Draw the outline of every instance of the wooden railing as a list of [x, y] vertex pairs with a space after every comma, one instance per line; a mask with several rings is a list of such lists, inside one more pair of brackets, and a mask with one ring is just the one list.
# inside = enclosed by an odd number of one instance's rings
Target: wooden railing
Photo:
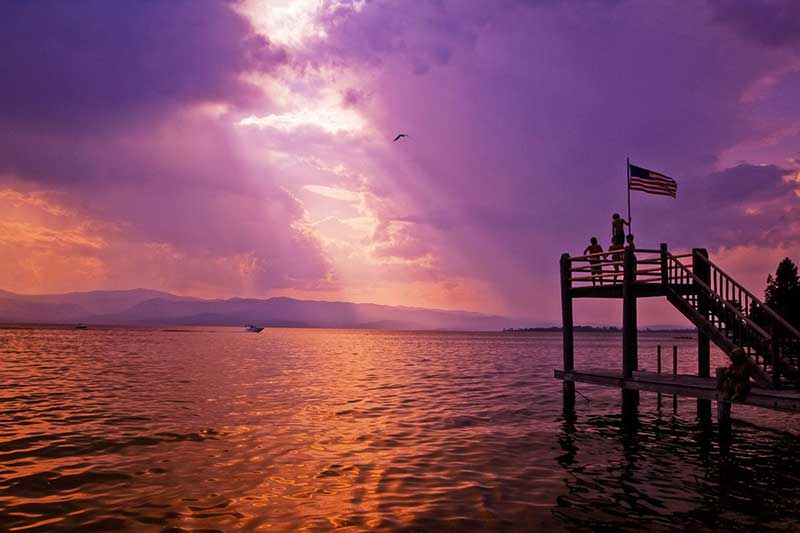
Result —
[[698, 255], [699, 259], [709, 267], [709, 284], [712, 290], [736, 307], [740, 309], [743, 314], [756, 323], [764, 330], [769, 332], [774, 341], [775, 348], [781, 358], [794, 366], [798, 366], [800, 355], [800, 332], [782, 317], [734, 279], [706, 256]]
[[797, 330], [706, 257], [705, 251], [697, 250], [693, 252], [694, 268], [690, 269], [664, 250], [663, 254], [666, 262], [664, 282], [668, 287], [673, 288], [691, 285], [691, 290], [675, 291], [675, 295], [681, 298], [712, 324], [716, 331], [724, 336], [723, 344], [729, 342], [738, 347], [759, 367], [770, 373], [773, 386], [780, 386], [782, 375], [796, 382], [800, 376], [797, 369], [798, 351], [800, 347], [800, 335]]
[[[618, 249], [599, 253], [595, 253], [569, 257], [569, 281], [571, 286], [604, 285], [621, 285], [623, 281], [624, 249]], [[636, 283], [662, 284], [662, 263], [661, 250], [649, 249], [636, 249]], [[673, 257], [682, 258], [692, 258], [691, 252]]]
[[679, 260], [677, 256], [666, 253], [666, 282], [670, 287], [693, 286], [693, 291], [681, 291], [676, 293], [727, 336], [732, 343], [744, 349], [747, 354], [756, 358], [756, 362], [763, 366], [772, 362], [764, 359], [770, 352], [772, 340], [770, 335], [732, 302], [716, 291]]

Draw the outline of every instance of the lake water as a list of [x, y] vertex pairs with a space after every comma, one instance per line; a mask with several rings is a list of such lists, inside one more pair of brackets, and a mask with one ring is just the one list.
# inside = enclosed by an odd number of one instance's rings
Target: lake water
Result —
[[[474, 531], [597, 530], [797, 530], [800, 522], [800, 421], [792, 415], [735, 406], [732, 445], [721, 451], [715, 430], [696, 419], [695, 400], [680, 400], [676, 414], [669, 396], [658, 411], [655, 394], [643, 393], [638, 423], [621, 422], [619, 391], [579, 384], [575, 418], [562, 415], [561, 384], [551, 376], [561, 363], [561, 334], [418, 333], [277, 328], [255, 336], [226, 328], [190, 328], [176, 333], [155, 329], [0, 329], [0, 531], [110, 530], [157, 531]], [[577, 334], [576, 367], [619, 367], [621, 340], [616, 334]], [[681, 368], [689, 373], [695, 366], [693, 337], [675, 334], [640, 334], [640, 366], [655, 370], [655, 345], [678, 346]]]

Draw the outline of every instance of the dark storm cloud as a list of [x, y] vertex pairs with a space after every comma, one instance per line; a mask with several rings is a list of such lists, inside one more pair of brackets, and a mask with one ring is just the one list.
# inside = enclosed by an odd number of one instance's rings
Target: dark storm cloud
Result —
[[718, 21], [729, 25], [742, 35], [747, 38], [768, 46], [783, 46], [800, 44], [800, 2], [793, 0], [711, 0]]
[[285, 53], [264, 38], [253, 33], [247, 21], [223, 2], [205, 1], [119, 1], [87, 0], [78, 2], [50, 1], [25, 2], [13, 0], [0, 5], [0, 30], [4, 44], [0, 49], [0, 102], [0, 121], [41, 131], [86, 134], [99, 127], [116, 128], [125, 127], [127, 118], [148, 118], [182, 104], [211, 101], [244, 104], [258, 101], [262, 96], [258, 89], [240, 79], [242, 72], [269, 70], [286, 59]]
[[[792, 179], [793, 173], [786, 169], [773, 165], [759, 165], [742, 164], [704, 176], [684, 179], [679, 186], [679, 201], [652, 202], [648, 204], [652, 217], [662, 221], [661, 230], [674, 236], [671, 243], [679, 247], [689, 248], [694, 246], [733, 247], [738, 245], [795, 246], [800, 242], [797, 225], [800, 220], [800, 202], [795, 192], [798, 188], [798, 183]], [[676, 202], [679, 206], [681, 214], [676, 216]]]

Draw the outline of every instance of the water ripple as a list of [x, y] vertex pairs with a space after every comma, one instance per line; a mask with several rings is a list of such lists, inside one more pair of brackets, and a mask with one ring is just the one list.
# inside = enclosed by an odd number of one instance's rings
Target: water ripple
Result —
[[[736, 407], [733, 443], [721, 448], [713, 425], [695, 419], [694, 400], [681, 400], [676, 414], [667, 400], [659, 411], [652, 395], [643, 394], [639, 419], [629, 420], [619, 416], [619, 391], [583, 385], [576, 414], [562, 413], [560, 384], [551, 377], [561, 358], [559, 334], [392, 333], [368, 331], [272, 330], [260, 335], [236, 335], [225, 329], [90, 329], [0, 329], [0, 407], [0, 530], [51, 531], [295, 531], [391, 531], [670, 530], [793, 531], [800, 517], [800, 465], [792, 452], [798, 449], [800, 428], [794, 416]], [[578, 364], [618, 366], [620, 338], [604, 335], [577, 335]], [[679, 344], [681, 353], [692, 351], [696, 341], [644, 334], [640, 337], [642, 367], [654, 367], [655, 344]], [[681, 358], [682, 371], [691, 372], [693, 360]]]

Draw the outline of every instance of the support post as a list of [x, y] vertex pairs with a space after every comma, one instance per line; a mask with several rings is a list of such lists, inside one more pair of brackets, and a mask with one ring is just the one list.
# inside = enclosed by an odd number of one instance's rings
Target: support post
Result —
[[[717, 416], [719, 436], [720, 453], [723, 455], [727, 455], [729, 447], [731, 434], [731, 402], [726, 401], [719, 399], [721, 400], [717, 400]], [[723, 368], [716, 368], [716, 374], [718, 387], [722, 377]]]
[[[673, 345], [673, 375], [677, 377], [678, 371], [678, 349], [677, 345]], [[678, 401], [678, 397], [676, 393], [673, 397], [673, 412], [677, 414]]]
[[729, 440], [731, 433], [731, 402], [721, 400], [717, 400], [718, 424], [720, 440]]
[[[699, 330], [697, 331], [698, 339], [698, 376], [703, 377], [710, 377], [710, 341], [708, 336]], [[707, 285], [711, 286], [710, 275], [710, 265], [704, 259], [708, 259], [708, 253], [706, 249], [702, 248], [695, 248], [692, 250], [693, 260], [693, 274]], [[697, 399], [697, 406], [698, 417], [703, 418], [710, 417], [711, 409], [711, 400]], [[708, 318], [709, 305], [705, 297], [702, 292], [698, 292], [698, 310], [703, 317]]]
[[[563, 364], [563, 369], [565, 372], [574, 370], [574, 349], [573, 316], [571, 288], [571, 261], [568, 253], [563, 253], [560, 259], [561, 283], [562, 311]], [[570, 410], [574, 409], [575, 399], [575, 382], [565, 380], [563, 383], [563, 394], [564, 410]]]
[[660, 256], [661, 278], [662, 285], [666, 287], [669, 283], [668, 262], [668, 249], [666, 243], [660, 243]]
[[[662, 372], [662, 348], [659, 343], [657, 346], [657, 373], [660, 375]], [[657, 408], [660, 413], [662, 406], [662, 396], [660, 392], [657, 395]]]
[[772, 366], [772, 386], [776, 389], [780, 388], [781, 382], [781, 366], [777, 363], [778, 359], [778, 349], [773, 330], [772, 335], [772, 339], [769, 345], [769, 356]]
[[[636, 259], [632, 248], [626, 248], [624, 252], [623, 299], [623, 377], [629, 379], [633, 377], [633, 372], [638, 370], [637, 329], [637, 306], [635, 290]], [[638, 405], [639, 401], [639, 394], [638, 390], [623, 389], [623, 412]]]

